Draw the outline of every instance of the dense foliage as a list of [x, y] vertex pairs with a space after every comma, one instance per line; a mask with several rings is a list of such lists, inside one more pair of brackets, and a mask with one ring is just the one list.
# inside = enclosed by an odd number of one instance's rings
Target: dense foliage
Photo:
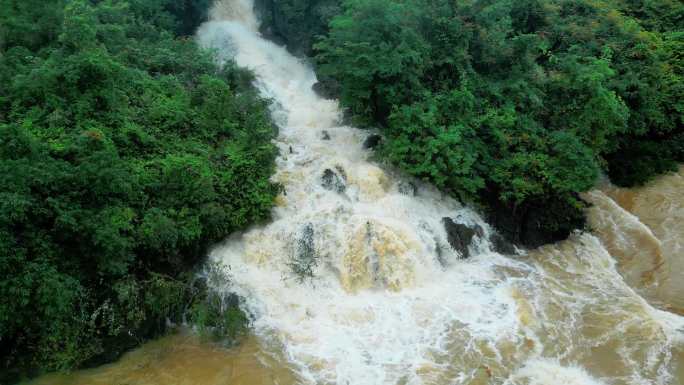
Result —
[[332, 17], [340, 13], [341, 9], [339, 0], [255, 0], [256, 6], [261, 23], [261, 32], [267, 37], [286, 44], [289, 50], [298, 55], [305, 55], [309, 56], [313, 54], [313, 45], [317, 36], [325, 33], [329, 22]]
[[213, 324], [233, 334], [245, 317], [233, 310], [221, 313], [222, 299], [206, 295], [206, 290], [191, 271], [211, 244], [251, 223], [268, 218], [278, 187], [270, 183], [276, 151], [270, 140], [276, 135], [265, 104], [251, 88], [251, 75], [233, 67], [217, 68], [210, 54], [199, 49], [191, 39], [175, 36], [192, 30], [201, 20], [207, 1], [135, 0], [126, 1], [46, 0], [0, 0], [0, 235], [0, 383], [31, 369], [44, 370], [67, 369], [112, 358], [133, 345], [163, 331], [168, 319], [179, 321], [189, 308], [196, 322]]
[[[481, 205], [495, 225], [513, 240], [532, 247], [562, 237], [583, 224], [583, 203], [577, 194], [592, 187], [603, 171], [615, 182], [624, 185], [642, 183], [654, 175], [674, 168], [677, 162], [684, 161], [684, 5], [678, 0], [343, 0], [326, 30], [312, 29], [314, 34], [322, 35], [313, 50], [319, 76], [336, 90], [358, 125], [379, 127], [386, 138], [379, 153], [408, 173], [430, 181], [462, 199]], [[307, 14], [298, 0], [283, 0], [276, 10], [286, 13], [280, 18], [294, 20]]]

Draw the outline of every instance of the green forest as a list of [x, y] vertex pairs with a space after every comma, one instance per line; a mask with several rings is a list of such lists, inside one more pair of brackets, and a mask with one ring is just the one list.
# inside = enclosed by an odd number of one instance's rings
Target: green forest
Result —
[[233, 67], [217, 68], [210, 53], [202, 51], [186, 33], [192, 33], [207, 11], [207, 1], [137, 0], [125, 1], [1, 0], [0, 5], [0, 303], [0, 383], [48, 370], [64, 370], [111, 361], [124, 351], [165, 331], [167, 319], [180, 322], [183, 315], [193, 322], [234, 334], [245, 320], [232, 301], [211, 296], [192, 271], [211, 245], [252, 223], [267, 219], [279, 187], [269, 182], [277, 152], [271, 140], [277, 133], [269, 116], [267, 102], [256, 95], [251, 74]]
[[640, 185], [654, 176], [674, 169], [684, 158], [684, 3], [678, 0], [297, 0], [256, 0], [263, 22], [262, 33], [286, 44], [291, 51], [313, 57], [324, 94], [339, 97], [357, 126], [378, 128], [385, 138], [377, 154], [407, 173], [430, 182], [463, 201], [480, 207], [493, 225], [514, 242], [532, 247], [567, 237], [570, 231], [584, 226], [584, 203], [577, 194], [592, 188], [603, 173], [620, 186]]
[[[131, 348], [166, 331], [168, 322], [186, 321], [231, 340], [246, 327], [247, 317], [237, 308], [237, 299], [212, 295], [196, 271], [210, 247], [234, 232], [268, 219], [280, 187], [269, 180], [275, 169], [277, 129], [269, 116], [269, 102], [256, 95], [252, 74], [233, 65], [217, 66], [213, 55], [197, 46], [191, 35], [207, 15], [211, 0], [0, 0], [0, 329], [0, 384], [51, 371], [65, 371], [112, 361]], [[255, 0], [263, 35], [287, 46], [294, 54], [310, 57], [320, 81], [316, 88], [324, 96], [338, 98], [354, 126], [376, 129], [383, 135], [376, 156], [408, 174], [431, 183], [465, 203], [476, 206], [509, 241], [531, 248], [561, 239], [585, 226], [583, 192], [592, 188], [603, 175], [619, 186], [638, 186], [684, 162], [684, 3], [678, 0]]]

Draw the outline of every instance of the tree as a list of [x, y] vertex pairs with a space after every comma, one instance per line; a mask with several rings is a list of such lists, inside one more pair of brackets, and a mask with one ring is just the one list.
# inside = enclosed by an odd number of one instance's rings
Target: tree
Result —
[[346, 4], [346, 12], [332, 20], [330, 34], [313, 47], [320, 52], [317, 56], [320, 71], [323, 76], [332, 76], [343, 85], [341, 100], [352, 112], [360, 124], [379, 122], [385, 124], [393, 105], [407, 104], [419, 98], [423, 90], [420, 80], [426, 65], [425, 57], [428, 51], [427, 43], [416, 30], [420, 12], [413, 2], [397, 3], [379, 0], [353, 2]]

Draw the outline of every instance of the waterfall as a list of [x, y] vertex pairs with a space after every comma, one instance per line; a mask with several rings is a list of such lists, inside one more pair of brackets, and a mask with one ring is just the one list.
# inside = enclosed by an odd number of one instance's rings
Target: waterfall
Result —
[[[247, 0], [229, 0], [216, 2], [209, 21], [196, 34], [201, 45], [215, 50], [219, 61], [231, 61], [254, 72], [259, 93], [272, 100], [272, 115], [280, 130], [277, 144], [280, 150], [274, 181], [284, 186], [270, 223], [233, 236], [210, 253], [210, 263], [221, 266], [228, 279], [214, 282], [214, 289], [236, 292], [244, 299], [243, 308], [251, 316], [254, 335], [269, 349], [281, 352], [304, 384], [575, 384], [671, 384], [676, 381], [674, 347], [682, 345], [682, 317], [654, 308], [642, 298], [640, 289], [631, 287], [621, 274], [621, 269], [597, 235], [576, 233], [567, 241], [513, 257], [495, 253], [489, 240], [494, 230], [474, 211], [423, 182], [409, 179], [394, 170], [374, 162], [362, 145], [369, 132], [344, 125], [337, 101], [319, 98], [311, 89], [317, 78], [310, 65], [260, 36], [252, 4]], [[442, 218], [477, 229], [467, 260], [450, 247]], [[639, 268], [637, 276], [651, 268]]]

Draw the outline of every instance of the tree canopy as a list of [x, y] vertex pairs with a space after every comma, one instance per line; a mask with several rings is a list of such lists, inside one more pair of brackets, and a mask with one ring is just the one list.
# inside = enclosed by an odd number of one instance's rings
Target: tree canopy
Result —
[[212, 56], [181, 35], [194, 29], [209, 2], [170, 1], [0, 0], [0, 143], [0, 298], [0, 382], [30, 370], [68, 369], [109, 359], [143, 340], [163, 331], [168, 318], [178, 321], [193, 306], [204, 321], [217, 300], [203, 301], [206, 294], [191, 273], [210, 245], [254, 222], [267, 219], [279, 187], [270, 182], [277, 150], [270, 140], [277, 134], [268, 114], [267, 102], [259, 98], [251, 85], [252, 75], [231, 65], [218, 69]]
[[642, 183], [655, 175], [672, 169], [684, 159], [682, 54], [682, 4], [665, 0], [645, 2], [598, 0], [478, 0], [458, 2], [438, 0], [345, 0], [314, 48], [317, 69], [323, 80], [330, 79], [339, 85], [341, 102], [348, 108], [358, 126], [378, 126], [387, 137], [379, 153], [410, 174], [429, 181], [465, 200], [481, 206], [500, 229], [513, 240], [531, 247], [566, 236], [571, 230], [582, 226], [584, 205], [577, 194], [592, 187], [603, 171], [621, 186]]

